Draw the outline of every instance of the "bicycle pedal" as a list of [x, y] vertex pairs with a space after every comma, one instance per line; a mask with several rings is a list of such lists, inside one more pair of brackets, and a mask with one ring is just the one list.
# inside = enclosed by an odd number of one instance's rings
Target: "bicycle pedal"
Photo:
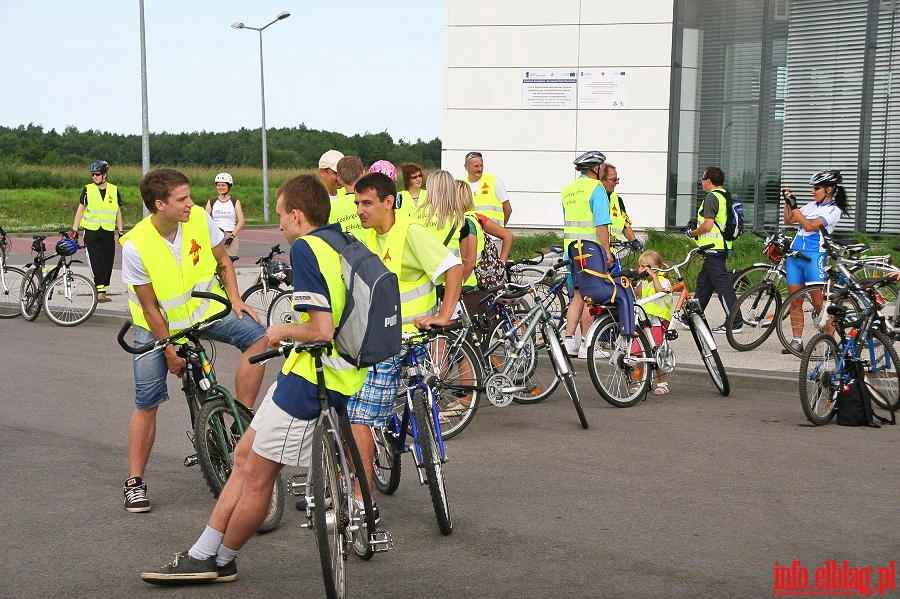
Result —
[[197, 455], [198, 454], [193, 454], [184, 458], [184, 467], [191, 467], [197, 465], [199, 461]]
[[369, 537], [369, 544], [374, 552], [384, 552], [393, 548], [393, 542], [391, 533], [386, 531], [378, 531], [370, 534]]
[[670, 329], [665, 332], [665, 338], [670, 341], [672, 341], [677, 340], [679, 336], [678, 331], [674, 329]]

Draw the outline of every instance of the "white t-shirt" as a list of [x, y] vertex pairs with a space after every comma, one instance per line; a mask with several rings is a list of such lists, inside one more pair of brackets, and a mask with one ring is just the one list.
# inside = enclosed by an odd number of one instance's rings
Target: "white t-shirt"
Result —
[[235, 206], [230, 199], [223, 202], [217, 198], [212, 200], [212, 219], [216, 226], [226, 232], [232, 232], [236, 226], [237, 218]]
[[[124, 243], [122, 251], [122, 280], [125, 285], [142, 285], [150, 283], [151, 281], [138, 252], [132, 241], [128, 239]], [[179, 266], [181, 258], [182, 223], [179, 223], [174, 241], [170, 243], [167, 239], [163, 239]], [[210, 216], [205, 211], [212, 247], [219, 245], [224, 240], [224, 234], [215, 224]]]
[[[840, 208], [833, 202], [818, 204], [813, 201], [803, 206], [800, 210], [802, 215], [817, 226], [825, 224], [828, 234], [832, 234], [842, 214]], [[814, 231], [807, 231], [799, 227], [791, 247], [794, 250], [813, 252], [824, 252], [823, 238], [818, 228]]]
[[[497, 177], [494, 178], [494, 191], [496, 196], [501, 203], [508, 202], [509, 200], [508, 193], [502, 181]], [[477, 181], [469, 183], [475, 198], [477, 198], [480, 190], [480, 186], [481, 178]]]

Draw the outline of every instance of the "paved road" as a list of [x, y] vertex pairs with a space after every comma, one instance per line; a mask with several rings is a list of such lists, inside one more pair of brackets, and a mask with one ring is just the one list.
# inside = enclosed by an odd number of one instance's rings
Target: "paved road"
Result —
[[[721, 398], [703, 378], [677, 372], [672, 375], [672, 394], [628, 409], [614, 409], [596, 397], [586, 373], [578, 377], [591, 428], [583, 431], [563, 390], [536, 406], [482, 407], [469, 429], [448, 444], [447, 476], [456, 529], [449, 538], [439, 535], [427, 494], [407, 468], [397, 494], [378, 498], [385, 528], [393, 533], [396, 548], [366, 563], [350, 558], [352, 596], [467, 597], [761, 597], [773, 594], [773, 562], [817, 567], [832, 559], [849, 560], [852, 566], [878, 567], [899, 556], [900, 531], [895, 520], [899, 484], [894, 466], [900, 430], [807, 426], [792, 388], [759, 393], [751, 378], [735, 381], [732, 397]], [[121, 484], [126, 476], [125, 431], [133, 397], [130, 358], [114, 344], [115, 323], [97, 318], [76, 329], [58, 328], [42, 317], [35, 322], [0, 321], [0, 398], [0, 539], [5, 567], [0, 582], [1, 597], [74, 596], [108, 597], [176, 595], [140, 582], [139, 571], [165, 563], [175, 551], [186, 549], [202, 529], [213, 504], [197, 469], [184, 469], [181, 459], [192, 450], [185, 435], [187, 411], [172, 382], [173, 400], [160, 410], [158, 439], [147, 473], [153, 512], [129, 515], [122, 508]], [[241, 555], [238, 583], [176, 591], [179, 597], [323, 596], [313, 534], [299, 529], [300, 513], [289, 509], [278, 531], [251, 539]], [[226, 347], [218, 357], [219, 376], [231, 385], [235, 354]], [[99, 382], [87, 373], [99, 366], [106, 373]]]

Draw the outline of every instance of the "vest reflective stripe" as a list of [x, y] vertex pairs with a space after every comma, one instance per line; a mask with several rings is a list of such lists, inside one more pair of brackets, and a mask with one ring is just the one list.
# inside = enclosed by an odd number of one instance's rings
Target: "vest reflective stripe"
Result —
[[[181, 225], [181, 266], [179, 266], [168, 246], [153, 225], [149, 216], [142, 220], [127, 234], [121, 238], [120, 244], [130, 240], [137, 250], [149, 277], [163, 317], [166, 321], [170, 334], [182, 330], [220, 310], [221, 306], [209, 300], [190, 297], [191, 291], [206, 291], [226, 296], [215, 276], [218, 264], [212, 253], [206, 211], [198, 206], [193, 206], [189, 220]], [[144, 315], [133, 286], [128, 285], [129, 307], [134, 325], [150, 330]]]
[[110, 231], [114, 231], [116, 222], [115, 218], [119, 209], [117, 187], [111, 184], [107, 184], [105, 198], [101, 197], [100, 190], [96, 183], [86, 184], [87, 205], [82, 217], [81, 224], [82, 228], [90, 230], [97, 230], [101, 228]]
[[353, 235], [359, 239], [363, 234], [363, 228], [356, 212], [355, 198], [355, 194], [346, 193], [331, 201], [331, 207], [329, 219], [329, 224], [339, 223], [342, 230]]
[[489, 218], [498, 224], [504, 225], [504, 216], [502, 202], [497, 198], [495, 190], [495, 175], [483, 174], [477, 183], [478, 188], [474, 196], [475, 211]]
[[415, 281], [404, 281], [401, 275], [404, 254], [407, 244], [407, 235], [410, 227], [421, 227], [422, 225], [411, 222], [407, 216], [401, 212], [395, 212], [395, 222], [387, 234], [383, 246], [379, 248], [378, 235], [374, 229], [364, 229], [363, 241], [368, 248], [380, 257], [389, 270], [398, 276], [401, 299], [401, 314], [403, 325], [402, 332], [417, 332], [416, 328], [411, 321], [420, 315], [437, 315], [437, 299], [434, 285], [429, 275], [423, 272]]
[[[718, 189], [710, 192], [716, 196], [719, 204], [717, 213], [714, 221], [715, 223], [710, 231], [696, 238], [696, 242], [698, 246], [713, 244], [715, 249], [726, 249], [725, 241], [722, 235], [721, 231], [725, 226], [727, 219], [728, 202], [723, 193]], [[703, 203], [702, 201], [697, 214], [697, 222], [702, 223], [706, 219], [703, 215]]]
[[610, 217], [612, 222], [609, 226], [609, 232], [611, 239], [619, 240], [623, 239], [624, 233], [624, 229], [627, 224], [626, 215], [620, 208], [619, 197], [617, 193], [613, 192], [609, 196]]
[[596, 240], [596, 227], [594, 223], [594, 216], [591, 210], [590, 201], [593, 191], [599, 184], [598, 180], [580, 176], [577, 180], [563, 188], [560, 194], [564, 212], [564, 244], [567, 249], [570, 242], [579, 239], [585, 239]]
[[[662, 320], [671, 321], [672, 296], [668, 295], [642, 305], [645, 312], [648, 316], [656, 316]], [[651, 282], [647, 281], [642, 286], [641, 295], [640, 299], [644, 299], [653, 295], [657, 292]]]
[[[345, 306], [347, 290], [343, 280], [339, 255], [324, 240], [311, 235], [302, 237], [309, 245], [316, 257], [319, 267], [328, 287], [332, 320], [335, 327], [339, 324]], [[335, 352], [331, 355], [322, 354], [323, 372], [326, 388], [348, 396], [352, 395], [360, 389], [365, 381], [367, 369], [358, 369]], [[292, 352], [282, 367], [282, 374], [292, 373], [314, 384], [317, 383], [314, 359], [306, 352]]]

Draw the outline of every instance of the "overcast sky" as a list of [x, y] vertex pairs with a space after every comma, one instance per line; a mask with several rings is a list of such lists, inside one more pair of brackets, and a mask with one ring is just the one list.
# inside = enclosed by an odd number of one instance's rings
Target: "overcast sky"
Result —
[[[233, 21], [260, 28], [286, 9], [292, 16], [271, 26], [263, 34], [265, 77], [266, 119], [268, 128], [305, 126], [349, 134], [387, 131], [397, 140], [432, 139], [440, 135], [442, 99], [443, 35], [444, 3], [437, 0], [408, 0], [316, 2], [293, 0], [144, 0], [150, 132], [224, 131], [261, 126], [258, 32], [230, 28]], [[4, 25], [0, 41], [0, 125], [12, 127], [32, 123], [61, 132], [66, 126], [120, 133], [141, 133], [141, 114], [139, 0], [88, 2], [73, 0], [0, 1], [0, 20]]]

